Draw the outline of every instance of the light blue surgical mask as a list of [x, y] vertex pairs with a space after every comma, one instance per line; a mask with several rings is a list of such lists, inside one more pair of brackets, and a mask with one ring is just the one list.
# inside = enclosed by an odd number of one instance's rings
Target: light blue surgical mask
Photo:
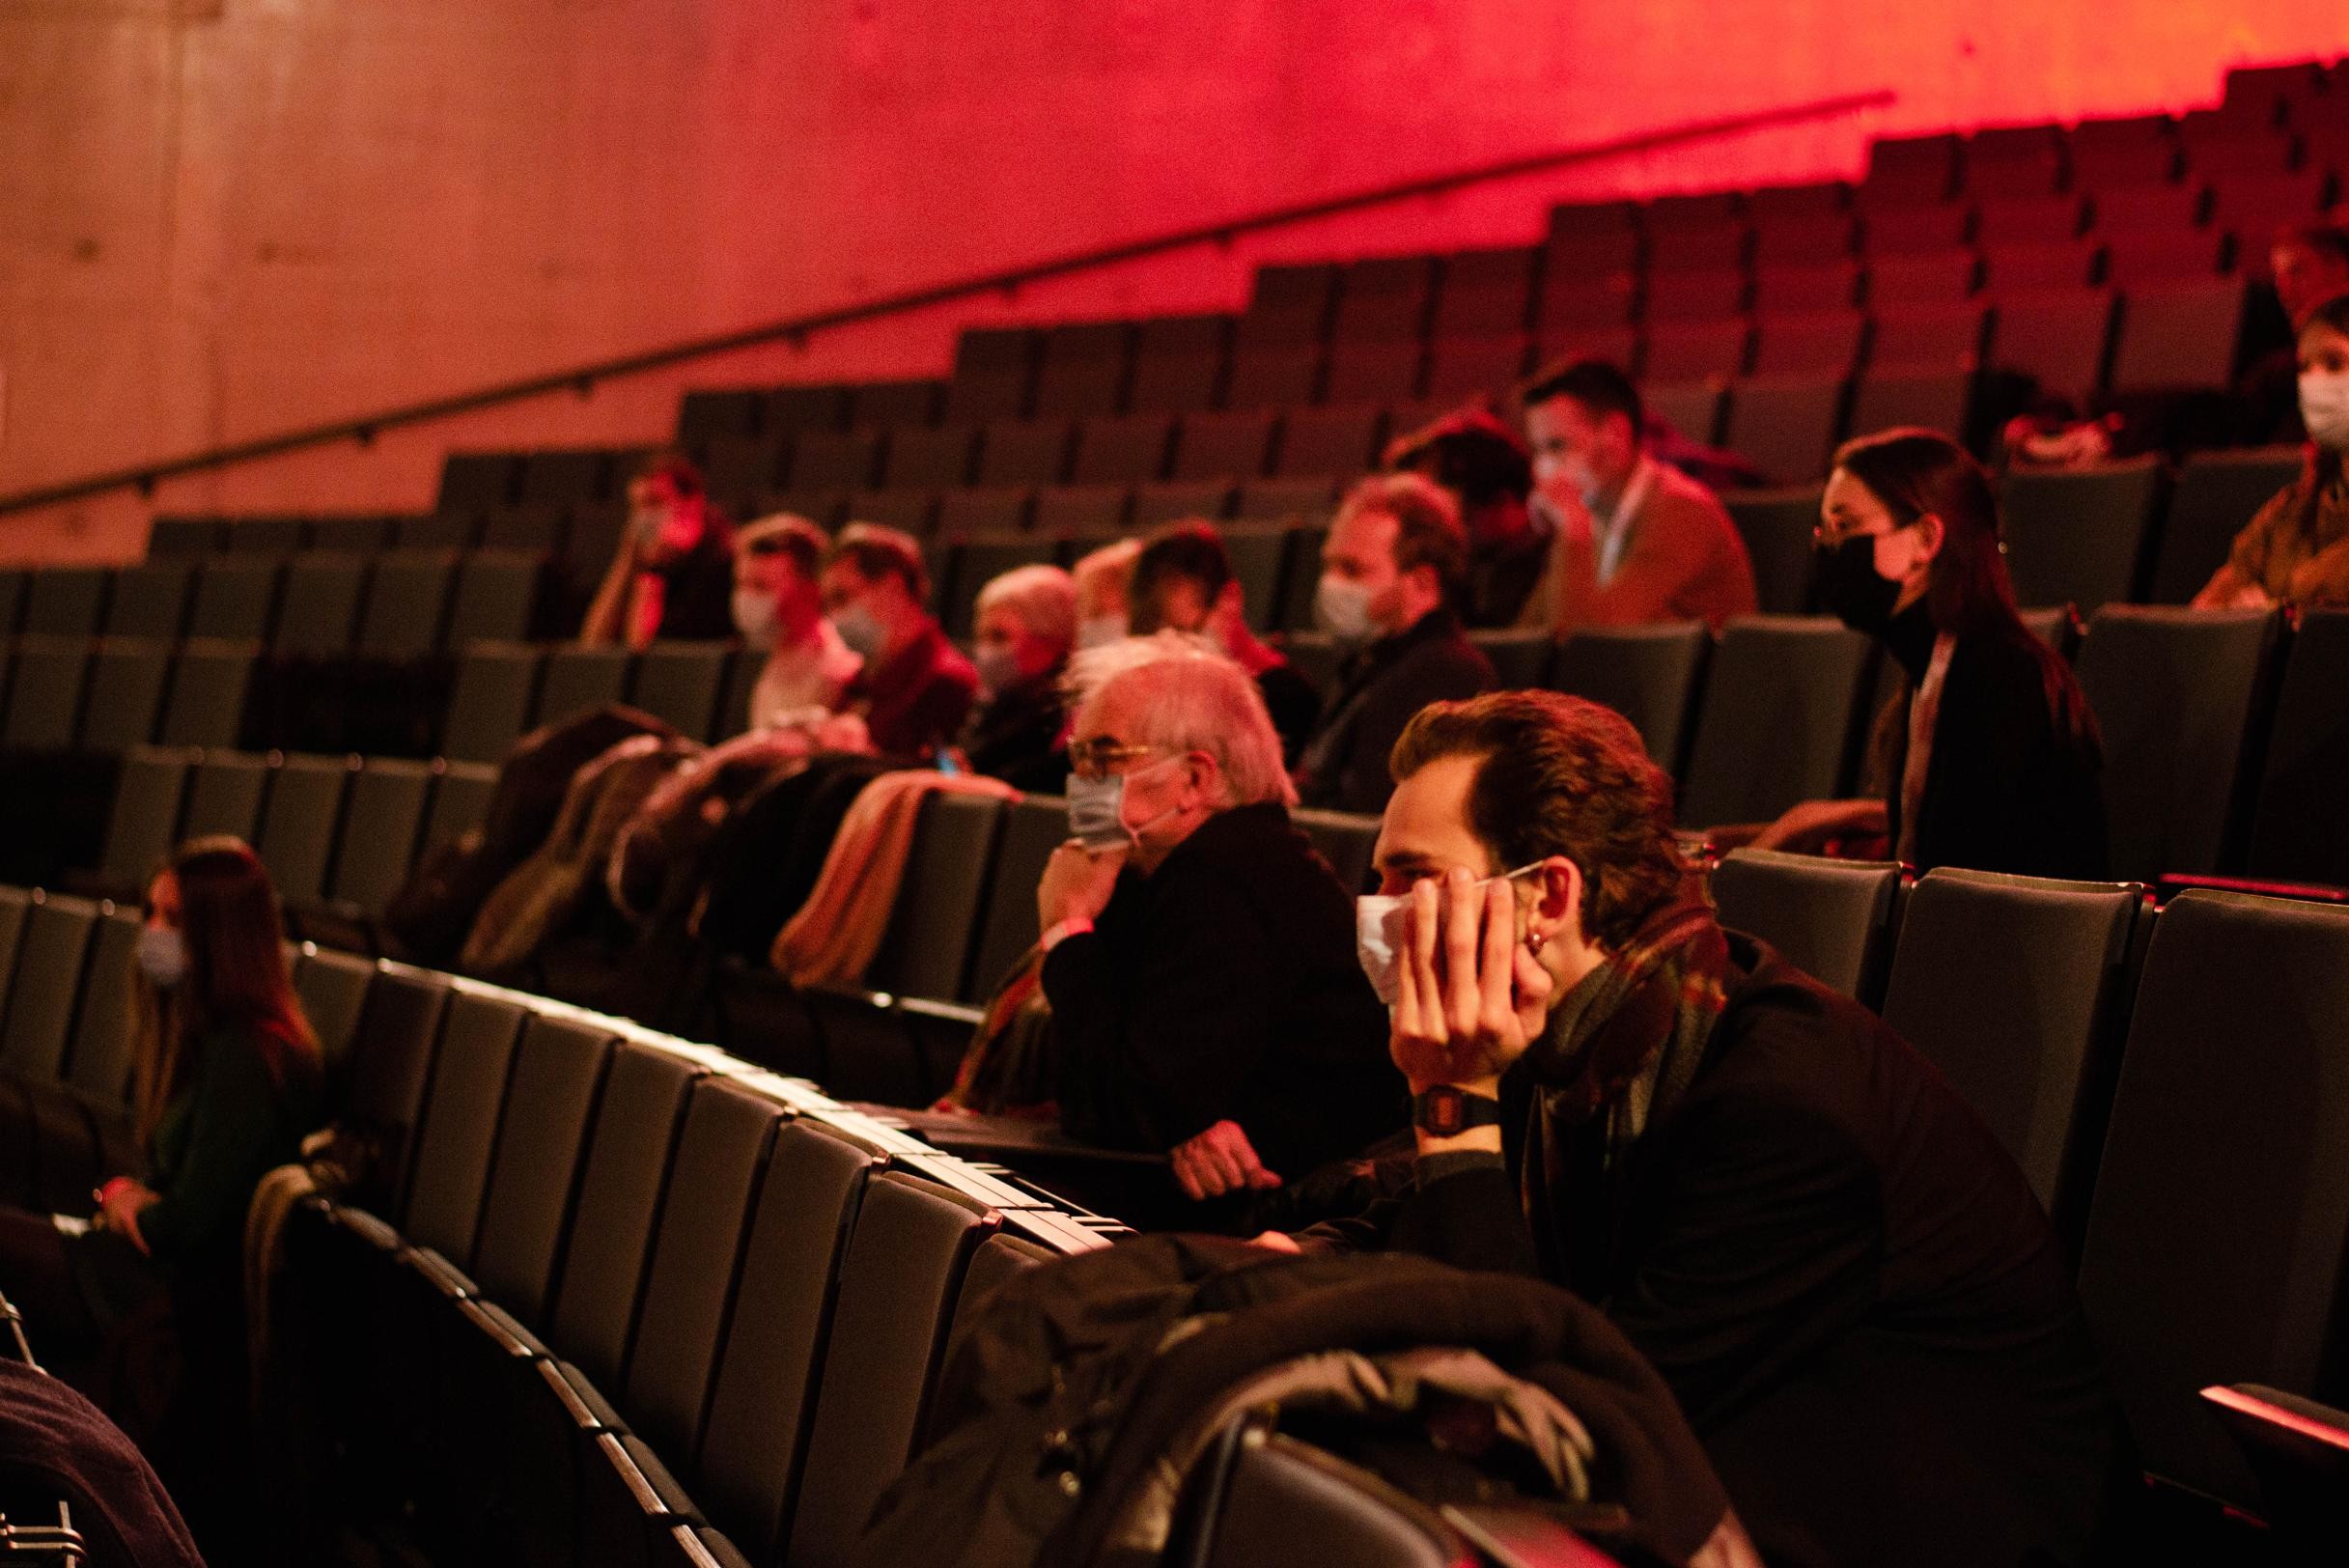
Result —
[[[1405, 955], [1407, 909], [1412, 899], [1411, 893], [1363, 895], [1356, 898], [1357, 929], [1357, 958], [1382, 1004], [1393, 1006], [1399, 990], [1399, 970]], [[1507, 882], [1540, 869], [1545, 862], [1537, 861], [1494, 878], [1488, 878], [1474, 884], [1481, 889], [1496, 882]]]
[[865, 603], [859, 602], [851, 603], [831, 616], [833, 626], [846, 646], [869, 662], [881, 654], [886, 642], [886, 632], [880, 620]]
[[1357, 645], [1373, 640], [1379, 632], [1371, 614], [1372, 590], [1358, 581], [1325, 575], [1318, 581], [1315, 598], [1315, 614], [1320, 625], [1341, 645]]
[[185, 978], [189, 962], [184, 936], [179, 929], [149, 925], [141, 930], [136, 948], [136, 961], [141, 971], [157, 988], [167, 990], [177, 986]]
[[1180, 760], [1171, 756], [1128, 774], [1113, 774], [1094, 779], [1072, 773], [1066, 789], [1070, 832], [1087, 850], [1132, 849], [1137, 846], [1140, 833], [1172, 812], [1164, 812], [1136, 827], [1125, 823], [1123, 805], [1127, 778]]

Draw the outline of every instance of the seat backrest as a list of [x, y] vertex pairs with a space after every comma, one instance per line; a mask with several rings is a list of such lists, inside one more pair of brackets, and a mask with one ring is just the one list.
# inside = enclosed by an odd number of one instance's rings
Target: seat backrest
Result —
[[551, 1334], [566, 1356], [604, 1389], [621, 1387], [627, 1353], [664, 1180], [689, 1088], [703, 1070], [677, 1053], [632, 1042], [620, 1043], [600, 1103], [550, 1319]]
[[944, 1346], [952, 1310], [971, 1251], [1000, 1225], [1000, 1215], [974, 1199], [901, 1171], [884, 1171], [870, 1183], [841, 1269], [833, 1328], [825, 1350], [813, 1421], [808, 1433], [803, 1480], [791, 1526], [789, 1560], [821, 1568], [846, 1562], [881, 1492], [910, 1459]]
[[923, 800], [889, 925], [868, 973], [868, 984], [877, 989], [941, 1000], [964, 996], [971, 947], [1004, 820], [1003, 802], [992, 797], [936, 794]]
[[2165, 872], [2214, 873], [2231, 866], [2250, 780], [2246, 767], [2251, 742], [2263, 722], [2269, 668], [2279, 631], [2276, 615], [2261, 611], [2199, 612], [2165, 607], [2109, 604], [2094, 617], [2077, 661], [2080, 682], [2099, 723], [2105, 752], [2102, 777], [2113, 874], [2149, 882]]
[[336, 552], [313, 551], [294, 556], [287, 571], [280, 611], [271, 645], [277, 653], [303, 656], [346, 655], [351, 648], [365, 588], [368, 562], [365, 556]]
[[480, 1221], [470, 1254], [456, 1261], [468, 1268], [485, 1294], [526, 1325], [537, 1326], [543, 1319], [577, 1186], [580, 1161], [615, 1043], [606, 1032], [571, 1021], [534, 1013], [522, 1025], [481, 1203]]
[[1561, 642], [1552, 658], [1550, 683], [1555, 689], [1599, 703], [1626, 716], [1637, 730], [1650, 758], [1668, 772], [1678, 776], [1699, 686], [1713, 644], [1704, 622], [1691, 621], [1636, 627], [1594, 629], [1578, 632]]
[[547, 657], [534, 722], [542, 724], [566, 719], [622, 699], [630, 657], [626, 648], [573, 644], [556, 649]]
[[460, 651], [476, 642], [515, 642], [529, 636], [538, 611], [546, 566], [545, 557], [537, 552], [478, 550], [466, 554], [459, 570], [445, 635], [445, 647]]
[[101, 868], [111, 882], [142, 883], [166, 861], [178, 840], [177, 832], [194, 754], [181, 750], [140, 746], [126, 755], [113, 803]]
[[728, 644], [712, 642], [656, 642], [640, 658], [630, 699], [631, 705], [670, 722], [689, 740], [712, 740], [731, 650]]
[[92, 660], [78, 741], [81, 749], [114, 755], [155, 739], [171, 666], [171, 650], [164, 642], [111, 637], [100, 644]]
[[632, 1430], [658, 1452], [685, 1464], [697, 1442], [727, 1304], [733, 1291], [752, 1199], [781, 1106], [764, 1095], [730, 1078], [711, 1076], [693, 1085], [647, 1272], [644, 1301], [619, 1405]]
[[339, 1102], [352, 1046], [376, 973], [375, 962], [353, 954], [315, 949], [304, 951], [294, 969], [293, 985], [319, 1042], [331, 1104]]
[[2349, 778], [2349, 610], [2306, 610], [2293, 637], [2272, 723], [2251, 823], [2245, 868], [2251, 876], [2349, 885], [2349, 818], [2340, 809], [2343, 781]]
[[1332, 1568], [1449, 1568], [1480, 1557], [1436, 1509], [1318, 1448], [1282, 1436], [1251, 1437], [1241, 1446], [1209, 1526], [1212, 1532], [1198, 1560], [1204, 1568], [1265, 1568], [1295, 1561], [1299, 1542], [1311, 1540], [1313, 1560]]
[[238, 742], [258, 651], [251, 643], [191, 640], [183, 644], [174, 664], [160, 730], [160, 742], [170, 745], [235, 746]]
[[1880, 995], [1892, 945], [1892, 920], [1901, 883], [1901, 869], [1896, 863], [1845, 860], [1743, 848], [1729, 853], [1714, 870], [1711, 889], [1722, 924], [1761, 938], [1801, 969], [1831, 988], [1872, 1006]]
[[461, 658], [443, 730], [441, 751], [450, 758], [480, 763], [495, 763], [505, 756], [528, 726], [544, 658], [536, 649], [517, 644], [478, 643], [466, 648]]
[[1297, 808], [1290, 813], [1294, 825], [1307, 835], [1316, 851], [1328, 861], [1350, 896], [1370, 886], [1373, 854], [1383, 819], [1374, 815]]
[[5, 711], [0, 713], [0, 748], [18, 751], [63, 751], [73, 743], [94, 645], [88, 637], [43, 637], [28, 635], [16, 646]]
[[451, 843], [484, 823], [497, 779], [496, 769], [485, 764], [452, 762], [445, 765], [433, 786], [431, 806], [424, 832], [423, 852], [427, 854], [438, 847]]
[[1692, 826], [1769, 821], [1799, 801], [1840, 796], [1853, 775], [1865, 724], [1864, 701], [1876, 661], [1876, 644], [1833, 619], [1759, 616], [1734, 619], [1726, 625], [1710, 665], [1683, 785], [1680, 820]]
[[293, 904], [313, 901], [323, 895], [329, 859], [335, 845], [344, 798], [352, 773], [349, 760], [341, 758], [299, 756], [288, 758], [275, 772], [255, 848], [269, 871], [281, 898]]
[[445, 976], [399, 966], [384, 966], [372, 978], [365, 1006], [346, 1054], [339, 1104], [332, 1107], [336, 1118], [370, 1134], [377, 1157], [361, 1204], [381, 1211], [402, 1189], [411, 1161], [437, 1042], [452, 994]]
[[[32, 893], [27, 889], [0, 884], [0, 977], [13, 981], [15, 963], [32, 903]], [[4, 1005], [7, 992], [0, 989], [0, 1005]]]
[[187, 628], [190, 638], [260, 642], [268, 638], [284, 571], [283, 562], [271, 556], [216, 555], [201, 563]]
[[2011, 574], [2018, 602], [2027, 604], [2075, 603], [2087, 615], [2109, 602], [2133, 600], [2150, 560], [2152, 529], [2167, 491], [2167, 470], [2158, 457], [2146, 457], [2082, 470], [2027, 470], [2010, 473], [2001, 485], [2001, 506]]
[[2179, 472], [2166, 515], [2148, 598], [2152, 602], [2181, 604], [2189, 602], [2227, 559], [2234, 538], [2269, 499], [2294, 482], [2304, 462], [2301, 449], [2295, 446], [2234, 452], [2196, 453], [2188, 458]]
[[869, 1176], [884, 1160], [880, 1150], [843, 1134], [801, 1119], [778, 1128], [761, 1187], [736, 1296], [717, 1364], [692, 1493], [713, 1522], [764, 1560], [773, 1559], [797, 1495], [819, 1371], [829, 1341], [840, 1273]]
[[2172, 899], [2156, 923], [2132, 1018], [2082, 1257], [2080, 1294], [2146, 1469], [2238, 1505], [2257, 1499], [2243, 1458], [2196, 1394], [2206, 1385], [2247, 1381], [2331, 1397], [2349, 1323], [2343, 1267], [2349, 1229], [2349, 910], [2195, 889]]
[[272, 770], [266, 757], [251, 753], [218, 752], [206, 755], [194, 770], [181, 830], [182, 839], [227, 834], [249, 841], [255, 839], [264, 797]]
[[973, 1002], [989, 996], [1018, 960], [1038, 938], [1034, 893], [1052, 850], [1069, 837], [1066, 800], [1056, 797], [1031, 796], [1007, 805], [989, 882], [977, 949], [961, 999]]
[[1554, 642], [1547, 630], [1476, 630], [1469, 633], [1469, 641], [1487, 656], [1494, 665], [1500, 689], [1524, 689], [1549, 685]]
[[373, 912], [383, 909], [409, 875], [432, 777], [429, 765], [400, 759], [369, 759], [351, 781], [345, 821], [357, 830], [346, 830], [337, 854], [332, 882], [333, 897]]
[[1058, 1256], [1050, 1248], [1004, 1231], [988, 1236], [974, 1250], [956, 1300], [949, 1340], [959, 1337], [994, 1291], [1002, 1284], [1026, 1270]]
[[99, 909], [90, 900], [51, 894], [29, 909], [19, 943], [14, 976], [8, 990], [5, 1022], [0, 1022], [0, 1071], [29, 1082], [45, 1083], [60, 1079]]
[[22, 630], [26, 634], [87, 639], [98, 631], [113, 573], [103, 568], [49, 567], [31, 573], [25, 597]]
[[428, 1101], [398, 1224], [410, 1239], [457, 1260], [470, 1254], [525, 1008], [507, 998], [459, 992], [451, 996], [432, 1072]]
[[442, 550], [407, 550], [382, 554], [375, 560], [357, 630], [356, 651], [363, 657], [389, 659], [422, 658], [439, 650], [459, 559], [454, 552]]
[[2071, 882], [1938, 867], [1917, 882], [1907, 899], [1883, 1011], [1887, 1023], [1930, 1058], [2017, 1162], [2064, 1235], [2076, 1239], [2093, 1179], [2110, 1085], [2107, 1060], [2128, 1003], [2125, 982], [2132, 934], [2144, 894], [2137, 884]]
[[[133, 993], [141, 917], [136, 908], [119, 908], [101, 916], [97, 925], [66, 1072], [66, 1082], [98, 1105], [126, 1106], [129, 1094], [135, 1025]], [[14, 943], [0, 939], [0, 972], [5, 972]], [[0, 903], [0, 918], [6, 917], [7, 906]]]

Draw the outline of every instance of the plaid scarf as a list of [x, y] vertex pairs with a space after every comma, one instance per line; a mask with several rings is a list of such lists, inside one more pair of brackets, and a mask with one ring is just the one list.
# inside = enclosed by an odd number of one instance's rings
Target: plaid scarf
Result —
[[[1694, 1079], [1734, 974], [1726, 940], [1711, 909], [1699, 899], [1665, 905], [1626, 944], [1576, 986], [1552, 1010], [1546, 1034], [1526, 1053], [1534, 1100], [1522, 1176], [1525, 1208], [1544, 1254], [1603, 1243], [1587, 1210], [1593, 1177], [1602, 1190], [1611, 1187], [1628, 1150], [1654, 1120], [1668, 1113]], [[1571, 1244], [1562, 1233], [1569, 1226], [1580, 1233]]]

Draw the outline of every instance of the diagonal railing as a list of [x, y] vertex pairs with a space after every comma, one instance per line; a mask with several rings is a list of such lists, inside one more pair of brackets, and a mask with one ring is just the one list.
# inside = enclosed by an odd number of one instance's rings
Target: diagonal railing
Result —
[[943, 282], [516, 380], [73, 479], [0, 497], [0, 517], [131, 488], [147, 495], [163, 480], [346, 441], [367, 444], [385, 430], [425, 423], [568, 390], [586, 394], [598, 383], [771, 343], [794, 345], [824, 332], [1202, 245], [1224, 245], [1245, 236], [1499, 181], [1767, 129], [1827, 120], [1889, 105], [1896, 94], [1882, 89], [1681, 124], [1673, 126], [1384, 184], [1213, 223], [1197, 225]]

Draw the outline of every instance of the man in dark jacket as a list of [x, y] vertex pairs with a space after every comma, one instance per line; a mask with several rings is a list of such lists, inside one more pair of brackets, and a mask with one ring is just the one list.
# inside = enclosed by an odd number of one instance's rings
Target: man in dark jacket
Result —
[[1447, 493], [1417, 474], [1386, 474], [1361, 480], [1346, 497], [1324, 546], [1324, 571], [1316, 595], [1317, 619], [1350, 652], [1318, 729], [1306, 743], [1296, 774], [1300, 800], [1306, 806], [1364, 813], [1381, 811], [1392, 787], [1387, 756], [1412, 715], [1431, 702], [1463, 698], [1491, 688], [1496, 681], [1490, 659], [1467, 640], [1453, 607], [1465, 567], [1467, 544], [1456, 507]]
[[1385, 1057], [1384, 1020], [1354, 956], [1352, 904], [1328, 866], [1290, 822], [1278, 742], [1256, 686], [1237, 665], [1174, 633], [1113, 644], [1077, 657], [1073, 675], [1080, 692], [1070, 750], [1072, 841], [1054, 852], [1038, 887], [1044, 991], [1053, 1014], [1061, 1120], [1071, 1135], [1110, 1146], [1169, 1152], [1176, 1178], [1189, 1198], [1240, 1198], [1350, 1154], [1402, 1127], [1403, 1096]]
[[[1404, 735], [1377, 856], [1386, 895], [1365, 961], [1394, 1002], [1391, 1049], [1414, 1094], [1416, 1177], [1398, 1202], [1326, 1234], [1330, 1245], [1373, 1240], [1462, 1266], [1542, 1275], [1599, 1304], [1673, 1387], [1768, 1563], [2078, 1563], [2094, 1553], [2128, 1478], [2126, 1439], [2094, 1358], [2061, 1251], [2022, 1174], [1941, 1077], [1869, 1013], [1825, 990], [1687, 897], [1671, 832], [1670, 787], [1627, 722], [1602, 707], [1550, 692], [1508, 692], [1429, 710]], [[1504, 1077], [1524, 1132], [1504, 1145]]]

